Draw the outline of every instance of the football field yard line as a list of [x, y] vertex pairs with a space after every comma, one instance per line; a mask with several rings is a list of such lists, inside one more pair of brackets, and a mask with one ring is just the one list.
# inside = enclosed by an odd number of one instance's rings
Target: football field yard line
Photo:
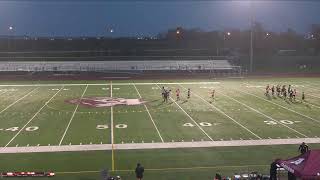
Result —
[[267, 118], [276, 122], [289, 129], [307, 138], [308, 138], [308, 136], [288, 126], [273, 118], [261, 112], [256, 109], [251, 107], [251, 106], [245, 104], [227, 95], [221, 92], [219, 93], [226, 97], [234, 101], [239, 103], [240, 104], [241, 104], [246, 107], [261, 115], [262, 115]]
[[26, 94], [22, 97], [17, 100], [9, 105], [7, 107], [0, 111], [0, 114], [8, 109], [12, 106], [16, 104], [16, 103], [20, 101], [29, 95], [34, 91], [38, 89], [40, 87], [38, 87], [34, 89], [33, 90]]
[[[222, 114], [227, 117], [234, 122], [247, 131], [259, 139], [263, 139], [261, 137], [256, 134], [240, 123], [234, 119], [218, 108], [211, 104], [207, 101], [197, 94], [193, 92], [190, 92], [195, 95], [206, 103], [210, 106], [212, 107], [216, 110]], [[179, 86], [186, 90], [187, 89], [183, 86], [179, 84]]]
[[[61, 139], [60, 138], [59, 146], [61, 145], [64, 138], [66, 134], [73, 119], [79, 106], [79, 103], [78, 103], [75, 108], [71, 117], [67, 126]], [[88, 85], [87, 85], [82, 94], [80, 98], [80, 102], [83, 97], [88, 87]]]
[[[160, 138], [163, 143], [164, 141], [155, 123], [149, 111], [148, 107], [144, 104], [144, 106], [150, 118], [150, 119], [152, 122]], [[142, 98], [141, 94], [140, 93], [135, 84], [133, 84], [134, 87], [139, 97]]]
[[46, 107], [46, 106], [58, 93], [62, 90], [64, 86], [63, 86], [58, 90], [60, 91], [58, 91], [46, 102], [45, 103], [30, 119], [15, 135], [5, 146], [6, 147], [20, 134], [22, 130], [24, 130], [25, 127], [39, 114], [44, 107]]
[[[113, 119], [114, 121], [113, 114], [113, 104], [111, 104], [110, 109], [111, 113], [110, 111], [111, 126], [110, 124], [111, 128], [111, 141], [112, 153], [111, 151], [112, 155], [112, 166], [111, 170], [114, 171], [115, 169], [115, 164], [114, 149], [114, 124]], [[110, 96], [112, 99], [113, 95], [113, 91], [112, 80], [110, 83]]]
[[[214, 141], [203, 129], [203, 127], [202, 129], [200, 125], [199, 127], [199, 124], [185, 111], [175, 100], [170, 97], [171, 101], [175, 103], [189, 118], [189, 119], [193, 121], [200, 130], [212, 141]], [[157, 84], [156, 84], [159, 89], [161, 89], [159, 85]], [[160, 82], [159, 84], [161, 84]]]
[[235, 90], [249, 95], [250, 95], [262, 100], [270, 103], [283, 108], [287, 110], [297, 114], [304, 117], [314, 121], [320, 123], [320, 121], [306, 115], [291, 109], [281, 105], [265, 99], [258, 96], [254, 94], [246, 92], [239, 90]]

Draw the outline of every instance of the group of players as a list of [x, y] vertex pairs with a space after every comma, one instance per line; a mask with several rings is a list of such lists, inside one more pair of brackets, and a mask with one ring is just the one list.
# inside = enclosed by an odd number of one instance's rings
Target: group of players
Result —
[[[270, 87], [269, 83], [266, 87], [265, 95], [268, 96], [270, 96], [270, 90], [272, 96], [275, 96], [275, 92], [277, 96], [284, 99], [285, 100], [287, 100], [288, 97], [290, 101], [296, 101], [297, 94], [297, 90], [292, 88], [291, 84], [290, 86], [289, 84], [287, 89], [286, 86], [287, 85], [282, 85], [282, 86], [278, 84], [278, 85]], [[302, 95], [301, 98], [303, 102], [305, 99], [305, 94], [306, 93], [302, 92]]]
[[[171, 89], [165, 89], [165, 87], [162, 87], [162, 92], [161, 92], [163, 100], [163, 102], [168, 102], [168, 98], [169, 100], [170, 98]], [[176, 94], [176, 101], [179, 101], [180, 99], [180, 90], [178, 87], [175, 92]], [[188, 88], [187, 93], [187, 99], [190, 99], [191, 95], [191, 90], [192, 89]], [[210, 94], [211, 94], [211, 97], [214, 101], [215, 95], [215, 90], [213, 89]]]

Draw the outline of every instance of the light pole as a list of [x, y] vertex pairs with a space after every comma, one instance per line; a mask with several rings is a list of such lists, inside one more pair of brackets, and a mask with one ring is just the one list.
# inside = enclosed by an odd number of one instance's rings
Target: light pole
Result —
[[250, 24], [251, 28], [250, 33], [250, 73], [254, 72], [253, 71], [253, 34], [254, 36], [253, 31], [253, 25], [254, 21], [253, 17], [254, 19], [253, 12], [253, 4], [252, 0], [250, 2], [250, 10], [251, 8], [250, 15]]
[[8, 31], [9, 35], [7, 44], [8, 52], [10, 51], [11, 47], [10, 46], [10, 42], [12, 38], [13, 40], [13, 34], [14, 30], [13, 26], [9, 26], [8, 29]]

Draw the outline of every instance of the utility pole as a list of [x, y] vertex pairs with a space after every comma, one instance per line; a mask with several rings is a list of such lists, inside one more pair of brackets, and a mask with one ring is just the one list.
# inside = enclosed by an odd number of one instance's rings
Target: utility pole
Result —
[[254, 36], [253, 32], [254, 34], [253, 30], [254, 32], [253, 25], [254, 21], [253, 8], [253, 4], [252, 0], [250, 2], [250, 24], [251, 28], [250, 33], [250, 73], [254, 72], [253, 71], [253, 34]]

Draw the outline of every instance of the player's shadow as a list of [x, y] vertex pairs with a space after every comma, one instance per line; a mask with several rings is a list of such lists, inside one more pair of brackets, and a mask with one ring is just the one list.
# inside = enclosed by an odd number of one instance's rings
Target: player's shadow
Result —
[[184, 100], [181, 104], [187, 103], [188, 101], [189, 100]]

